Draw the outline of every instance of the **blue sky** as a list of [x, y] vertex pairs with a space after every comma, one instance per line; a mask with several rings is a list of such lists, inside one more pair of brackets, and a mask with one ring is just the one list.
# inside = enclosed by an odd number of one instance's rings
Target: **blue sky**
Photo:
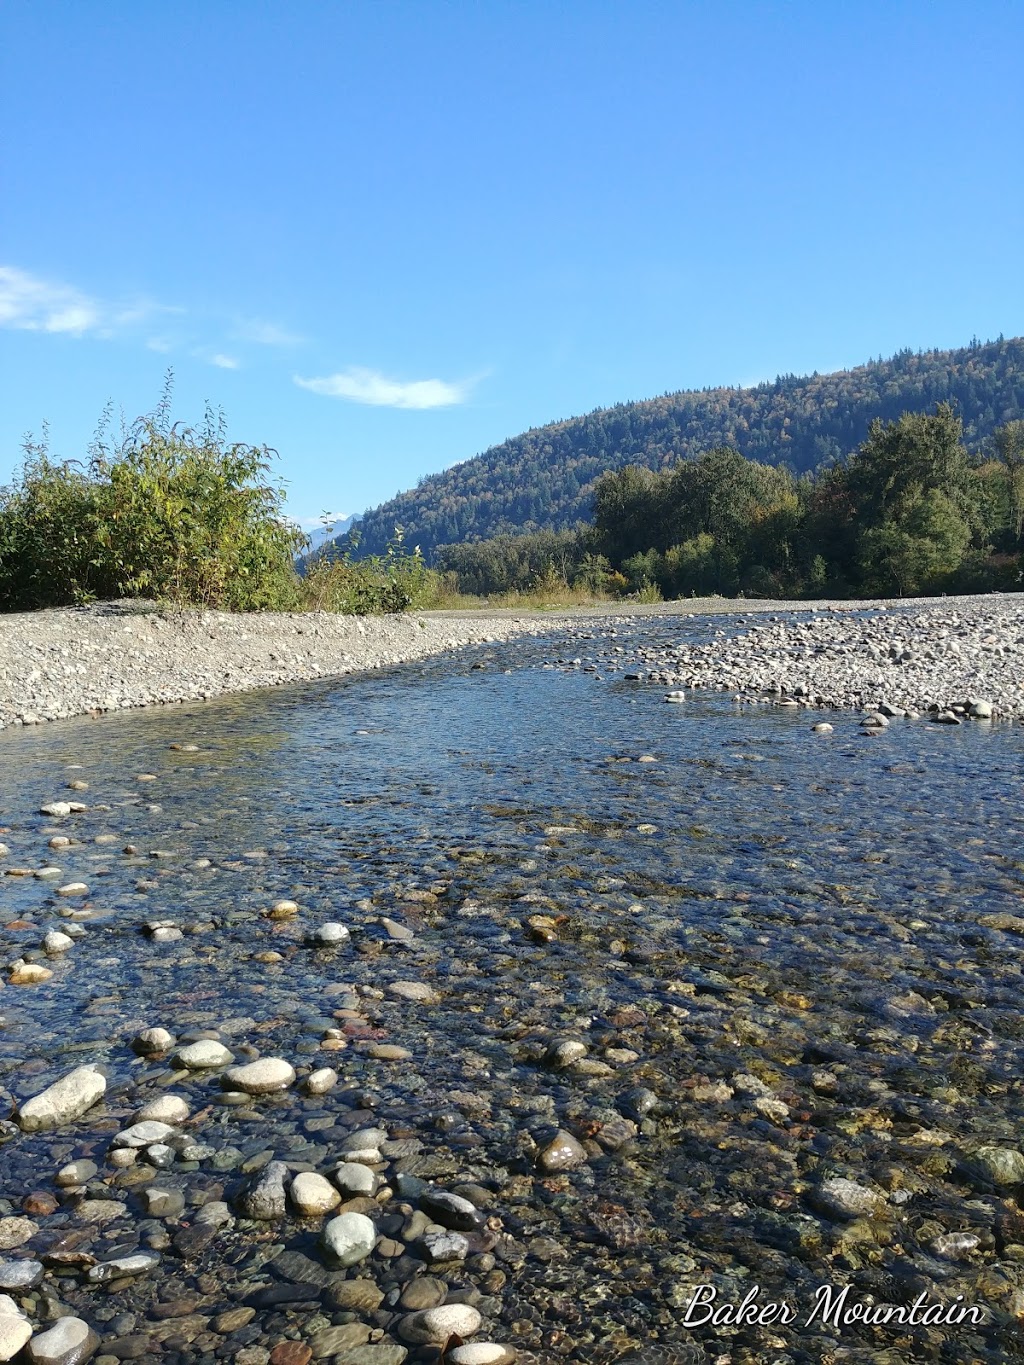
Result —
[[362, 509], [529, 426], [665, 391], [846, 367], [903, 347], [944, 347], [1024, 331], [1022, 173], [1024, 7], [1012, 0], [825, 3], [444, 0], [263, 3], [259, 0], [10, 0], [0, 15], [0, 99], [7, 136], [0, 177], [0, 481], [18, 464], [22, 434], [48, 420], [56, 453], [80, 456], [108, 398], [132, 417], [155, 404], [167, 366], [176, 372], [176, 416], [198, 421], [205, 399], [225, 410], [233, 438], [276, 446], [295, 518]]

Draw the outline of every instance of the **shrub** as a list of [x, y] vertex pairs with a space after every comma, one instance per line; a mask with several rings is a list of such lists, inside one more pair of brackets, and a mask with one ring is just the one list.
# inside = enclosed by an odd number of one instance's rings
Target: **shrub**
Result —
[[88, 465], [52, 459], [45, 442], [26, 441], [24, 462], [13, 484], [0, 491], [0, 608], [15, 609], [77, 604], [101, 598], [146, 597], [169, 603], [234, 610], [289, 609], [297, 604], [299, 587], [293, 559], [306, 538], [283, 517], [284, 490], [269, 479], [273, 450], [225, 441], [223, 426], [208, 410], [202, 430], [166, 423], [164, 403], [156, 414], [138, 419], [112, 451], [98, 435]]

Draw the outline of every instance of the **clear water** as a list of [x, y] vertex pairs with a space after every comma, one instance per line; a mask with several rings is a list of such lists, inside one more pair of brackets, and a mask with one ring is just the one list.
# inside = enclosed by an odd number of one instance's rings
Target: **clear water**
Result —
[[[522, 643], [372, 676], [0, 735], [0, 822], [13, 866], [59, 865], [57, 880], [0, 879], [1, 934], [8, 960], [37, 942], [69, 903], [97, 912], [49, 983], [3, 991], [0, 1080], [16, 1098], [84, 1059], [105, 1061], [122, 1092], [162, 1078], [127, 1046], [137, 1027], [215, 1028], [300, 1064], [338, 1064], [346, 1082], [337, 1104], [391, 1118], [500, 1177], [496, 1198], [525, 1252], [501, 1300], [499, 1340], [514, 1328], [538, 1359], [682, 1359], [686, 1341], [748, 1359], [783, 1359], [758, 1328], [731, 1335], [679, 1326], [685, 1285], [713, 1282], [738, 1299], [752, 1281], [797, 1298], [828, 1278], [886, 1300], [914, 1273], [939, 1293], [1004, 1306], [1023, 1264], [997, 1225], [1009, 1191], [972, 1186], [957, 1161], [974, 1144], [1021, 1146], [1024, 928], [1024, 728], [896, 722], [881, 738], [861, 738], [852, 717], [833, 717], [833, 736], [812, 735], [808, 712], [736, 707], [722, 694], [665, 706], [662, 690], [542, 663], [586, 654], [586, 639]], [[589, 1132], [642, 1086], [660, 1101], [634, 1145], [551, 1182], [534, 1181], [522, 1138], [547, 1122]], [[329, 1104], [267, 1101], [257, 1122], [215, 1110], [202, 1139], [218, 1147], [279, 1146], [317, 1163], [330, 1155]], [[414, 1055], [402, 1064], [318, 1048], [345, 989], [426, 980], [442, 997], [433, 1007], [371, 999], [374, 1026]], [[895, 1192], [888, 1232], [866, 1241], [816, 1215], [808, 1192], [825, 1174], [844, 1174]], [[987, 1328], [917, 1329], [914, 1359], [1009, 1359], [1017, 1330], [996, 1315]], [[550, 1038], [581, 1037], [598, 1060], [609, 1046], [638, 1053], [602, 1077], [552, 1071], [538, 1059]], [[51, 1170], [55, 1138], [18, 1138], [0, 1153], [10, 1172]], [[753, 1108], [751, 1093], [707, 1090], [751, 1073], [789, 1107], [782, 1123]], [[939, 1261], [929, 1248], [938, 1232], [978, 1230], [982, 1246], [965, 1264]], [[35, 813], [76, 778], [88, 781], [87, 812], [58, 822]], [[329, 919], [350, 925], [356, 944], [335, 954], [307, 947], [305, 931]], [[828, 1334], [782, 1333], [792, 1359], [820, 1359]], [[179, 943], [152, 944], [140, 925], [168, 918], [187, 931]], [[894, 1329], [850, 1328], [843, 1340], [888, 1350]], [[263, 917], [279, 896], [300, 902], [300, 920], [282, 926]], [[679, 622], [650, 622], [636, 629], [653, 641], [679, 638]], [[388, 941], [382, 914], [416, 930], [411, 947]], [[556, 920], [552, 942], [537, 942], [526, 921], [538, 913]], [[938, 1128], [949, 1140], [923, 1157], [915, 1133]], [[90, 894], [69, 902], [54, 887], [80, 878]], [[56, 830], [83, 841], [56, 853], [46, 843]], [[811, 1081], [823, 1069], [838, 1077], [834, 1094]], [[171, 752], [170, 743], [198, 743], [200, 753]], [[608, 1231], [609, 1206], [626, 1231]], [[216, 1084], [194, 1077], [197, 1097]]]

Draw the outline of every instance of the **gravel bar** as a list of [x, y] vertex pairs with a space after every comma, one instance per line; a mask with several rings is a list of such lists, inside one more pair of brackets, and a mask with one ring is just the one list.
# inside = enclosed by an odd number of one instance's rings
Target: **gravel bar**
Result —
[[691, 635], [695, 617], [729, 615], [742, 618], [745, 629], [731, 635], [709, 623], [708, 641], [646, 652], [640, 677], [662, 685], [731, 690], [746, 697], [792, 698], [799, 704], [846, 710], [879, 706], [944, 713], [983, 701], [1002, 719], [1024, 718], [1024, 593], [900, 601], [796, 603], [716, 598], [630, 608], [615, 604], [563, 613], [487, 611], [358, 618], [319, 613], [238, 615], [216, 612], [170, 611], [132, 602], [0, 616], [0, 728], [157, 704], [166, 704], [392, 666], [468, 646], [592, 627], [596, 618], [610, 624], [643, 616], [686, 618]]

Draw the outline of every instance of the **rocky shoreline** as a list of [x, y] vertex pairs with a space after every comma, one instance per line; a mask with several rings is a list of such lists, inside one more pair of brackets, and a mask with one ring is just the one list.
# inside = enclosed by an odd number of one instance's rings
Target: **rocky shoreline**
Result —
[[834, 709], [887, 709], [891, 715], [917, 711], [960, 717], [978, 700], [999, 719], [1024, 717], [1024, 594], [993, 595], [907, 602], [761, 602], [716, 598], [629, 609], [617, 604], [562, 613], [452, 612], [377, 618], [338, 617], [330, 614], [262, 615], [164, 611], [131, 602], [0, 617], [0, 729], [94, 713], [212, 698], [221, 695], [388, 667], [469, 646], [557, 633], [587, 643], [595, 626], [669, 617], [689, 624], [697, 617], [731, 615], [738, 630], [715, 629], [712, 640], [642, 649], [634, 655], [606, 640], [578, 666], [623, 673], [665, 686], [735, 691], [743, 701], [774, 700]]
[[53, 610], [0, 617], [0, 728], [154, 705], [209, 699], [222, 695], [393, 666], [468, 646], [545, 632], [550, 626], [543, 620], [482, 615], [454, 620], [417, 615], [358, 618], [324, 613], [235, 615], [218, 612], [169, 611], [132, 603], [112, 603], [83, 608]]

